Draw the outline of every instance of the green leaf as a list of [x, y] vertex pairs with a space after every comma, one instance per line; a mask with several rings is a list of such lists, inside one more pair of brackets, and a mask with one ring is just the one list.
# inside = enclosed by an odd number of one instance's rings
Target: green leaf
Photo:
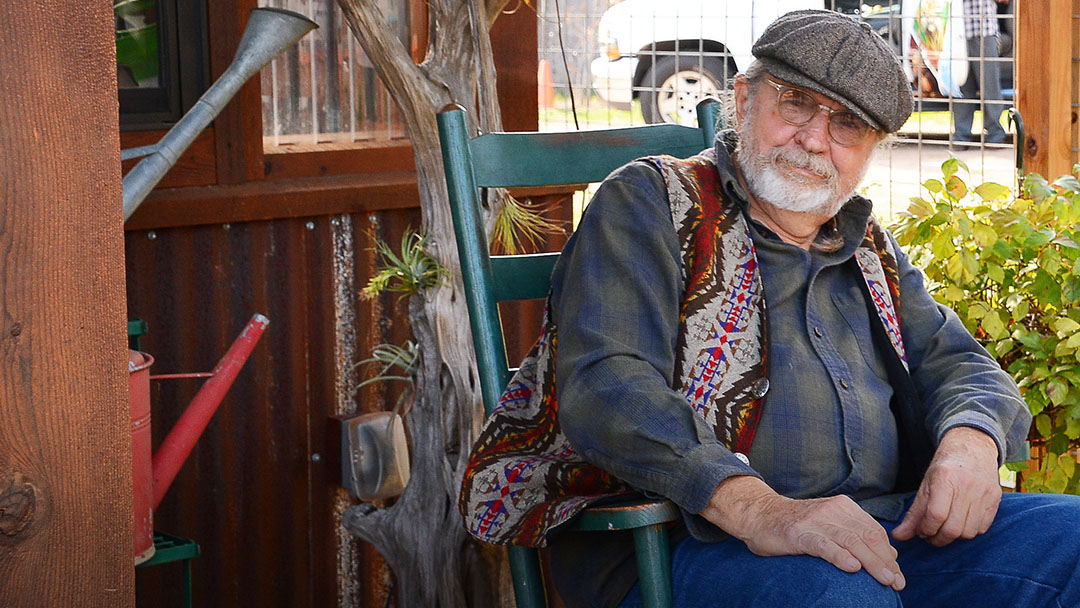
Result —
[[939, 209], [927, 222], [932, 226], [938, 226], [949, 221], [950, 215], [948, 207], [943, 208], [945, 209]]
[[1000, 239], [992, 245], [992, 250], [995, 255], [1003, 259], [1011, 259], [1016, 257], [1017, 253], [1017, 249], [1006, 240], [1004, 239]]
[[1056, 306], [1060, 304], [1061, 289], [1055, 278], [1044, 271], [1040, 269], [1031, 285], [1031, 291], [1039, 300], [1043, 304], [1052, 305]]
[[1050, 242], [1054, 236], [1052, 232], [1049, 233], [1044, 230], [1040, 230], [1031, 234], [1024, 239], [1023, 246], [1025, 247], [1038, 248]]
[[1063, 188], [1073, 193], [1076, 193], [1080, 192], [1080, 181], [1071, 175], [1064, 175], [1054, 180], [1053, 185]]
[[[932, 215], [935, 213], [935, 209], [931, 203], [920, 197], [912, 197], [910, 200], [910, 204], [908, 210], [914, 217], [924, 218]], [[940, 190], [940, 181], [939, 183], [939, 192]]]
[[1080, 419], [1076, 418], [1070, 418], [1067, 422], [1065, 433], [1068, 438], [1072, 440], [1075, 440], [1080, 437]]
[[1005, 280], [1005, 274], [1003, 268], [997, 264], [987, 263], [985, 268], [987, 277], [993, 282], [999, 284]]
[[1070, 336], [1064, 343], [1066, 348], [1071, 349], [1075, 349], [1080, 348], [1080, 333], [1077, 333]]
[[[943, 292], [943, 296], [946, 301], [950, 303], [961, 302], [966, 299], [966, 292], [962, 289], [954, 285], [948, 285]], [[972, 318], [969, 310], [969, 318]]]
[[1047, 248], [1042, 251], [1039, 256], [1039, 265], [1050, 274], [1056, 275], [1061, 267], [1062, 257], [1054, 248]]
[[936, 179], [929, 179], [922, 184], [926, 189], [932, 193], [936, 194], [942, 192], [943, 188], [942, 182]]
[[1068, 389], [1067, 385], [1061, 379], [1053, 378], [1047, 382], [1045, 390], [1047, 396], [1054, 405], [1061, 405], [1067, 395]]
[[1040, 175], [1036, 173], [1030, 173], [1025, 176], [1023, 187], [1024, 193], [1032, 199], [1036, 201], [1041, 201], [1056, 194], [1054, 190], [1046, 180]]
[[972, 231], [975, 242], [981, 247], [988, 248], [994, 245], [998, 239], [998, 234], [992, 227], [981, 223], [977, 223], [972, 226]]
[[964, 273], [964, 264], [960, 256], [954, 256], [949, 258], [945, 266], [945, 273], [948, 278], [954, 282], [959, 283], [961, 282], [963, 271]]
[[966, 173], [971, 174], [967, 164], [955, 157], [951, 157], [942, 163], [942, 172], [946, 178], [953, 176], [959, 169], [963, 169]]
[[975, 188], [974, 192], [984, 201], [1003, 200], [1011, 193], [1010, 188], [1003, 185], [991, 182], [986, 182]]
[[954, 200], [958, 201], [966, 196], [968, 190], [966, 185], [962, 179], [955, 175], [952, 175], [947, 178], [945, 185], [946, 189], [953, 199]]
[[1080, 329], [1080, 324], [1073, 320], [1067, 317], [1061, 317], [1052, 322], [1052, 328], [1064, 337], [1065, 334], [1071, 335]]
[[952, 230], [944, 230], [935, 237], [931, 244], [931, 251], [934, 256], [939, 259], [948, 258], [954, 254], [956, 250], [953, 240]]
[[960, 256], [963, 264], [964, 275], [964, 280], [968, 282], [974, 281], [979, 272], [978, 262], [974, 253], [968, 250], [962, 251]]
[[1080, 249], [1080, 245], [1070, 235], [1064, 234], [1059, 234], [1054, 238], [1052, 242], [1068, 249]]
[[981, 324], [983, 328], [992, 339], [997, 340], [1005, 338], [1008, 334], [1006, 328], [999, 315], [995, 313], [991, 313], [986, 315], [982, 320]]
[[990, 311], [989, 306], [983, 302], [977, 302], [972, 303], [969, 307], [968, 312], [968, 318], [975, 320], [976, 319], [980, 319], [987, 315]]
[[1073, 276], [1068, 277], [1062, 286], [1062, 295], [1063, 301], [1071, 304], [1080, 299], [1080, 278]]
[[1039, 414], [1035, 419], [1035, 427], [1040, 436], [1047, 439], [1051, 434], [1052, 430], [1051, 418], [1045, 414]]

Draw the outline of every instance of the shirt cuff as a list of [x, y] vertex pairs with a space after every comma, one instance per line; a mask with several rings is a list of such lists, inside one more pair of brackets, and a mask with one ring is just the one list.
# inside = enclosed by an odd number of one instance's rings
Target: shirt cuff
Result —
[[748, 475], [761, 479], [761, 475], [720, 444], [701, 445], [681, 459], [667, 493], [668, 497], [686, 511], [690, 513], [699, 513], [704, 510], [717, 486], [726, 479], [733, 476]]
[[998, 467], [1002, 466], [1005, 461], [1007, 447], [1004, 440], [1005, 432], [993, 418], [980, 412], [967, 411], [950, 416], [941, 423], [935, 442], [939, 445], [945, 434], [951, 429], [964, 426], [974, 428], [987, 434], [993, 439], [998, 449]]

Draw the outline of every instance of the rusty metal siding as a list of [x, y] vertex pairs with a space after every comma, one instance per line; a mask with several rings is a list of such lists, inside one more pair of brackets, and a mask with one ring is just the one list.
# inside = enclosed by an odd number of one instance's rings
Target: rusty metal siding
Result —
[[[341, 373], [349, 364], [338, 360], [339, 302], [335, 302], [335, 231], [348, 224], [356, 236], [351, 254], [354, 355], [362, 357], [379, 342], [401, 343], [409, 336], [405, 305], [392, 296], [369, 302], [354, 295], [370, 276], [372, 261], [364, 233], [370, 232], [396, 244], [407, 226], [419, 226], [417, 209], [360, 215], [308, 218], [129, 232], [126, 236], [128, 317], [145, 319], [151, 328], [141, 347], [157, 359], [151, 373], [210, 370], [253, 312], [263, 312], [272, 323], [155, 515], [155, 528], [193, 539], [202, 546], [202, 556], [193, 561], [194, 603], [200, 606], [376, 606], [385, 602], [386, 571], [373, 549], [340, 533], [338, 516], [348, 500], [337, 486], [338, 472], [328, 470], [328, 451], [338, 449], [334, 438], [327, 436], [328, 417], [354, 403]], [[157, 446], [197, 390], [199, 381], [154, 381], [152, 388], [153, 434]], [[137, 570], [137, 598], [140, 606], [179, 606], [179, 566], [165, 565]], [[356, 402], [361, 412], [390, 408], [397, 393], [393, 388], [370, 386], [361, 391]], [[338, 290], [348, 299], [350, 286]]]

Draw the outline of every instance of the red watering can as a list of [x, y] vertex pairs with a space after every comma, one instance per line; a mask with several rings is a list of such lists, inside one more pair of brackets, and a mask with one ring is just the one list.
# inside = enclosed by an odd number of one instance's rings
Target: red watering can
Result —
[[[130, 404], [132, 423], [134, 506], [135, 524], [135, 564], [144, 562], [154, 555], [152, 512], [158, 505], [199, 438], [209, 423], [228, 390], [269, 323], [268, 318], [256, 313], [211, 373], [158, 375], [151, 377], [148, 371], [154, 360], [149, 354], [129, 350]], [[149, 379], [209, 377], [151, 459], [150, 406]]]

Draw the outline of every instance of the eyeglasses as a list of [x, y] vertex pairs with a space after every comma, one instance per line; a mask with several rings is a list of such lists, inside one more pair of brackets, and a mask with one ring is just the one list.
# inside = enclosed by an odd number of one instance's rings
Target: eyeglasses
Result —
[[819, 103], [807, 91], [778, 84], [772, 80], [766, 79], [769, 84], [778, 91], [777, 106], [778, 113], [785, 122], [797, 126], [805, 126], [822, 110], [828, 114], [828, 132], [832, 140], [840, 146], [847, 147], [858, 145], [874, 129], [865, 121], [846, 109], [834, 109]]

